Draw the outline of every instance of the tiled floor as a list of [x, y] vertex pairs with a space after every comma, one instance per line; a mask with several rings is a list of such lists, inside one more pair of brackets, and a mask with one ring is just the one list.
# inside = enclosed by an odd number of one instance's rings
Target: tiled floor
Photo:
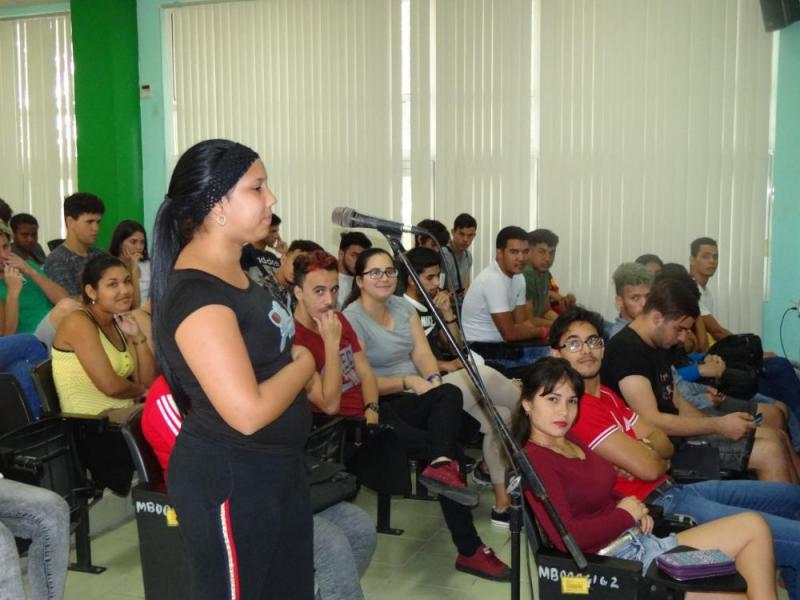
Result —
[[[406, 530], [402, 536], [379, 535], [377, 548], [369, 569], [361, 581], [368, 600], [414, 599], [418, 600], [437, 599], [482, 600], [507, 599], [510, 595], [510, 585], [485, 581], [454, 570], [455, 552], [437, 503], [397, 498], [392, 503], [392, 525]], [[67, 579], [66, 600], [127, 600], [144, 598], [135, 521], [131, 521], [93, 540], [92, 548], [94, 562], [107, 567], [107, 571], [99, 576], [70, 572]], [[492, 527], [488, 521], [493, 495], [484, 490], [480, 505], [474, 511], [477, 528], [485, 543], [492, 546], [504, 561], [510, 562], [510, 543], [508, 531]], [[356, 502], [374, 518], [376, 511], [376, 496], [363, 488]]]
[[[395, 498], [392, 504], [392, 526], [406, 529], [402, 536], [379, 535], [377, 548], [370, 566], [361, 583], [368, 600], [412, 599], [417, 600], [504, 600], [510, 597], [510, 584], [493, 583], [454, 570], [455, 551], [439, 510], [438, 503]], [[144, 598], [139, 559], [136, 525], [134, 520], [94, 539], [92, 547], [94, 562], [108, 568], [101, 576], [70, 572], [67, 579], [66, 600], [127, 600]], [[482, 491], [481, 505], [474, 510], [476, 526], [485, 543], [493, 547], [501, 559], [510, 563], [510, 541], [508, 531], [492, 527], [488, 519], [493, 497], [490, 491]], [[363, 488], [356, 502], [375, 519], [376, 496]], [[522, 599], [533, 599], [528, 590], [527, 577], [523, 568], [522, 583]], [[779, 597], [785, 599], [787, 594], [781, 589]]]

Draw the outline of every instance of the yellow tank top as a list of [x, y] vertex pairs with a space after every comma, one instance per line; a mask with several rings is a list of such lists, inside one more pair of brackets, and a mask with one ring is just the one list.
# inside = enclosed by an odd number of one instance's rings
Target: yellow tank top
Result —
[[[61, 350], [52, 347], [52, 363], [53, 377], [63, 412], [96, 415], [108, 409], [131, 406], [134, 401], [116, 399], [106, 395], [99, 390], [90, 379], [74, 352]], [[118, 350], [98, 327], [100, 341], [115, 373], [120, 377], [127, 378], [134, 372], [135, 361], [126, 341], [124, 350]], [[120, 331], [120, 336], [125, 340], [124, 336]]]

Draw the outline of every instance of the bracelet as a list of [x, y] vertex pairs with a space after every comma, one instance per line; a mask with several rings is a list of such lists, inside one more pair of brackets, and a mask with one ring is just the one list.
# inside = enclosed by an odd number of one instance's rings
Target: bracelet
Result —
[[369, 402], [365, 407], [365, 412], [368, 411], [372, 411], [376, 414], [379, 414], [380, 410], [379, 409], [379, 405], [375, 402]]
[[432, 384], [434, 380], [437, 379], [441, 382], [441, 375], [438, 373], [430, 375], [425, 380]]
[[131, 338], [130, 342], [134, 345], [138, 345], [142, 344], [146, 342], [146, 338], [147, 337], [143, 336], [141, 338], [135, 339]]
[[457, 320], [458, 319], [454, 318], [451, 320], [446, 320], [445, 323], [448, 324], [452, 324], [456, 322]]

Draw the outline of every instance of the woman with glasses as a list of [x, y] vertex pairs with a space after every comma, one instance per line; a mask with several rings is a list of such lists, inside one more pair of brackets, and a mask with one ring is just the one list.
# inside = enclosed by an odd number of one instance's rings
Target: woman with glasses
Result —
[[411, 456], [425, 461], [428, 465], [420, 478], [420, 482], [440, 496], [441, 508], [457, 549], [456, 569], [491, 580], [508, 581], [509, 569], [481, 540], [476, 531], [469, 508], [479, 503], [477, 494], [467, 488], [459, 463], [461, 452], [457, 442], [462, 418], [462, 392], [454, 385], [443, 382], [415, 309], [403, 299], [395, 295], [398, 273], [391, 256], [384, 249], [372, 248], [361, 253], [356, 261], [354, 285], [346, 302], [344, 313], [356, 331], [377, 378], [381, 422], [392, 426]]

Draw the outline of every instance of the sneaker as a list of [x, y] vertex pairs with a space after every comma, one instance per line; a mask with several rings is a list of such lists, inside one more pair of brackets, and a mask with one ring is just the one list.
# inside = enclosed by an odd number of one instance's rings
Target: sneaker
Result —
[[481, 468], [486, 464], [482, 461], [476, 465], [471, 474], [472, 480], [476, 486], [483, 488], [492, 486], [491, 478], [489, 473], [485, 473]]
[[498, 510], [494, 506], [491, 511], [491, 524], [496, 527], [500, 528], [509, 529], [510, 525], [510, 512], [507, 508], [502, 510]]
[[510, 581], [511, 570], [507, 565], [497, 558], [493, 550], [489, 546], [481, 545], [472, 556], [458, 555], [455, 564], [456, 570], [489, 580], [502, 582], [506, 582]]
[[428, 465], [419, 477], [419, 482], [424, 485], [430, 492], [442, 495], [460, 504], [470, 507], [478, 506], [479, 500], [478, 493], [467, 488], [457, 461], [451, 461], [434, 465]]

